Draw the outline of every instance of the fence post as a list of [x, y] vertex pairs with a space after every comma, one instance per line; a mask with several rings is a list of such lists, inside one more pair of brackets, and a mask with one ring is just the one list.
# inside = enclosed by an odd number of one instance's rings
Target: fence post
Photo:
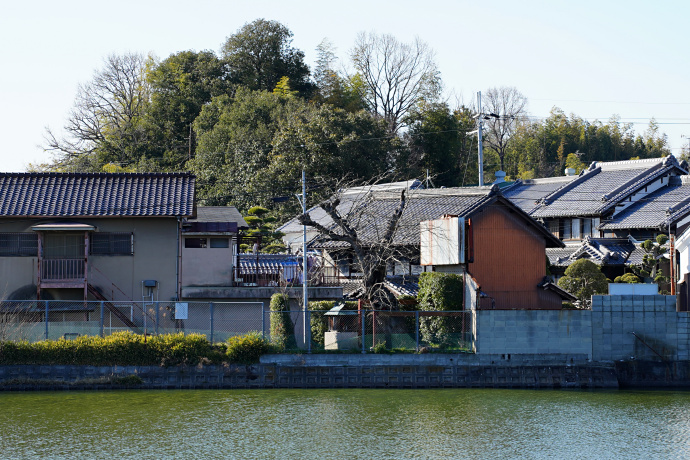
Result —
[[265, 303], [261, 302], [261, 306], [262, 330], [262, 337], [265, 341], [266, 338], [265, 333], [265, 313], [264, 304]]
[[102, 300], [100, 303], [100, 336], [104, 338], [104, 303]]
[[362, 354], [365, 354], [365, 338], [366, 334], [365, 315], [365, 311], [363, 308], [361, 311], [361, 329], [362, 327], [361, 334], [361, 338]]
[[307, 353], [311, 353], [311, 325], [310, 321], [311, 317], [311, 313], [308, 309], [306, 312], [305, 310], [306, 319], [305, 324], [307, 328], [306, 334], [307, 342]]
[[420, 348], [419, 335], [420, 330], [419, 323], [419, 311], [415, 311], [415, 327], [416, 345], [416, 349], [418, 352]]
[[49, 317], [49, 301], [45, 301], [45, 313], [44, 317], [45, 323], [45, 340], [48, 340], [49, 336], [49, 327], [48, 323]]
[[155, 303], [156, 309], [155, 328], [155, 332], [157, 336], [159, 332], [159, 324], [160, 320], [159, 318], [160, 308], [159, 301], [156, 301]]
[[210, 311], [210, 343], [213, 344], [214, 338], [214, 303], [210, 301], [209, 305]]

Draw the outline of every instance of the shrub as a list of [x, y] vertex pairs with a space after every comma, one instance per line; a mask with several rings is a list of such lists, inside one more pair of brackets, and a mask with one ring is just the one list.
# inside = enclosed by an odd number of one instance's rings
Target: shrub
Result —
[[236, 336], [228, 338], [227, 353], [228, 360], [232, 363], [235, 363], [248, 365], [258, 363], [262, 355], [271, 351], [271, 344], [263, 338], [261, 334], [257, 332], [251, 332], [243, 336]]
[[293, 349], [297, 348], [293, 324], [290, 316], [289, 299], [286, 294], [275, 293], [271, 298], [270, 305], [270, 331], [271, 343], [280, 349]]
[[639, 283], [641, 282], [639, 277], [632, 273], [626, 273], [626, 274], [616, 277], [614, 280], [615, 283], [625, 283], [634, 284]]
[[[420, 273], [419, 284], [418, 309], [422, 311], [458, 311], [463, 309], [463, 281], [461, 276], [456, 274], [432, 272]], [[420, 331], [423, 341], [440, 348], [450, 347], [454, 342], [451, 334], [462, 332], [460, 325], [456, 318], [450, 317], [420, 317]]]
[[577, 297], [581, 304], [586, 307], [590, 304], [592, 295], [597, 294], [606, 294], [608, 287], [608, 281], [598, 266], [594, 263], [587, 259], [579, 259], [571, 264], [565, 271], [565, 275], [558, 280], [558, 286], [564, 289]]
[[185, 335], [181, 333], [147, 337], [146, 341], [143, 336], [128, 332], [119, 332], [102, 338], [95, 336], [82, 336], [72, 340], [63, 339], [42, 341], [33, 343], [23, 342], [0, 342], [0, 364], [69, 364], [103, 366], [116, 365], [173, 365], [184, 364], [193, 365], [214, 357], [210, 345], [204, 335], [196, 334]]

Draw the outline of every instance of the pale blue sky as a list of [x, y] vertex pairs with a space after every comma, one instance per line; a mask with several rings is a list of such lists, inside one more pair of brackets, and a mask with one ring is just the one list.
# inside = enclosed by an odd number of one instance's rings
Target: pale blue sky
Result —
[[362, 30], [393, 34], [406, 42], [418, 36], [435, 49], [446, 90], [469, 102], [476, 92], [494, 86], [515, 86], [528, 97], [531, 116], [546, 116], [554, 105], [584, 117], [604, 120], [616, 113], [625, 121], [636, 121], [635, 132], [643, 132], [650, 117], [655, 116], [676, 152], [689, 141], [680, 136], [690, 134], [690, 102], [688, 32], [690, 21], [690, 1], [485, 1], [370, 1], [351, 0], [343, 2], [305, 1], [139, 1], [94, 2], [65, 0], [55, 1], [13, 2], [4, 6], [0, 21], [0, 100], [3, 108], [0, 114], [0, 171], [23, 171], [28, 162], [46, 162], [51, 157], [40, 149], [46, 125], [59, 132], [71, 107], [78, 83], [87, 82], [108, 54], [128, 52], [152, 53], [162, 59], [175, 51], [211, 49], [217, 52], [225, 39], [245, 23], [261, 17], [278, 20], [294, 31], [294, 45], [305, 52], [308, 64], [313, 64], [316, 46], [326, 36], [337, 46], [340, 57], [345, 59], [357, 33]]

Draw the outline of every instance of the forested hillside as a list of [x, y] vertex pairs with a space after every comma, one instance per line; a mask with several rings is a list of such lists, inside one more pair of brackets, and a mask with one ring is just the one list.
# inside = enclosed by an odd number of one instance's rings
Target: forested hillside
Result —
[[[55, 152], [53, 163], [31, 166], [37, 170], [70, 171], [192, 171], [198, 177], [198, 196], [202, 204], [217, 205], [233, 204], [244, 211], [255, 204], [275, 208], [273, 197], [291, 196], [300, 190], [301, 170], [306, 167], [314, 200], [338, 180], [367, 181], [375, 177], [389, 180], [431, 177], [434, 187], [477, 184], [477, 120], [474, 104], [453, 104], [443, 97], [453, 82], [443, 82], [431, 48], [421, 40], [406, 44], [389, 35], [362, 32], [341, 58], [326, 39], [315, 46], [319, 56], [313, 70], [305, 62], [304, 52], [292, 46], [292, 32], [279, 22], [258, 19], [232, 34], [217, 53], [213, 51], [181, 51], [161, 60], [138, 54], [109, 56], [90, 81], [81, 85], [62, 131], [46, 131], [45, 149]], [[588, 121], [555, 107], [545, 120], [528, 115], [528, 100], [515, 88], [489, 88], [484, 93], [485, 181], [490, 182], [502, 164], [509, 178], [531, 178], [562, 174], [566, 164], [580, 167], [594, 160], [608, 161], [669, 155], [666, 138], [651, 119], [648, 130], [640, 135], [613, 115], [607, 122]], [[290, 199], [276, 214], [284, 215], [298, 204]]]

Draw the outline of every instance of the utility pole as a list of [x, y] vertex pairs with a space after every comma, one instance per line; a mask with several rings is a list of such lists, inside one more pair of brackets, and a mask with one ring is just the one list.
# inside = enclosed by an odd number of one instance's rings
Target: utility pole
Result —
[[[307, 229], [306, 225], [303, 225], [303, 333], [305, 348], [307, 345], [307, 319], [306, 321], [308, 306], [308, 271], [307, 248]], [[302, 174], [302, 203], [303, 215], [306, 215], [306, 174], [304, 168]]]
[[483, 148], [482, 139], [483, 135], [482, 131], [483, 125], [483, 117], [481, 99], [481, 91], [477, 92], [478, 106], [478, 111], [479, 115], [477, 119], [478, 121], [478, 128], [477, 132], [478, 138], [478, 160], [479, 182], [479, 186], [484, 186], [483, 177]]

